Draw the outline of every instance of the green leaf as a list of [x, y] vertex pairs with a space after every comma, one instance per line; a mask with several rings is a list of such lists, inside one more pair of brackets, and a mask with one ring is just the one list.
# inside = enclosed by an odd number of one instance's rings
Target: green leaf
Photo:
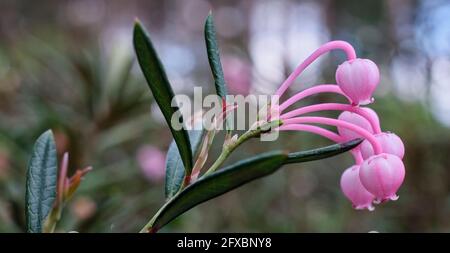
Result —
[[321, 148], [305, 151], [286, 154], [281, 151], [274, 151], [261, 154], [226, 167], [207, 176], [203, 177], [180, 192], [171, 199], [159, 210], [150, 223], [142, 232], [146, 232], [147, 227], [149, 231], [155, 232], [178, 216], [199, 204], [225, 193], [253, 180], [266, 176], [275, 172], [285, 164], [294, 163], [299, 163], [322, 159], [343, 153], [355, 147], [361, 143], [363, 139], [357, 139], [341, 144], [336, 144]]
[[263, 177], [272, 173], [282, 166], [284, 161], [287, 159], [287, 155], [280, 151], [275, 151], [262, 154], [258, 156], [248, 159], [242, 161], [215, 172], [205, 177], [200, 179], [186, 188], [167, 202], [158, 213], [151, 224], [151, 230], [155, 231], [160, 228], [191, 208], [201, 203], [232, 190], [252, 180]]
[[[180, 154], [176, 145], [173, 140], [169, 147], [166, 158], [166, 165], [165, 188], [165, 194], [166, 198], [170, 198], [174, 196], [179, 190], [183, 182], [185, 174], [185, 169], [181, 160]], [[188, 133], [193, 153], [193, 158], [200, 147], [203, 137], [206, 131], [202, 130], [189, 130]]]
[[[213, 75], [216, 90], [216, 94], [222, 99], [222, 103], [226, 105], [227, 88], [222, 68], [219, 49], [216, 37], [216, 33], [215, 28], [213, 17], [211, 11], [207, 17], [205, 23], [204, 30], [204, 34], [206, 45], [209, 64]], [[232, 125], [232, 121], [229, 117], [225, 118], [226, 128], [227, 132], [231, 134]], [[225, 106], [223, 108], [225, 111]]]
[[56, 148], [52, 132], [48, 130], [39, 137], [35, 143], [32, 156], [28, 167], [26, 187], [26, 209], [27, 231], [33, 233], [41, 233], [46, 219], [53, 206], [56, 196], [57, 170], [57, 159]]
[[168, 124], [179, 151], [183, 163], [187, 173], [190, 174], [192, 167], [192, 153], [187, 132], [184, 128], [180, 130], [176, 130], [172, 127], [171, 122], [172, 115], [179, 111], [179, 107], [172, 107], [171, 102], [174, 96], [172, 89], [162, 65], [157, 54], [145, 29], [137, 20], [134, 27], [133, 42], [138, 61], [142, 71], [152, 92], [154, 97], [160, 108]]
[[215, 86], [217, 95], [224, 99], [225, 99], [227, 94], [227, 90], [223, 72], [221, 63], [220, 58], [218, 45], [216, 37], [216, 33], [213, 18], [211, 12], [207, 17], [205, 22], [204, 33], [209, 63], [213, 76], [215, 82]]
[[288, 154], [288, 158], [285, 162], [286, 164], [291, 163], [298, 163], [305, 162], [322, 159], [337, 155], [343, 153], [352, 149], [359, 145], [363, 140], [361, 139], [355, 139], [344, 143], [336, 144], [321, 148], [310, 150], [292, 153]]

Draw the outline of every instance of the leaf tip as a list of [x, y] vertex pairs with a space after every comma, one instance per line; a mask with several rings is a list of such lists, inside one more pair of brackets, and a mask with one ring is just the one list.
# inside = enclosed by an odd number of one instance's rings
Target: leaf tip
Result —
[[140, 18], [135, 17], [134, 23], [134, 27], [133, 32], [134, 36], [136, 36], [136, 34], [141, 33], [146, 33], [143, 31], [145, 31], [143, 27], [142, 22], [138, 19]]
[[213, 14], [211, 9], [210, 9], [207, 16], [205, 21], [205, 25], [207, 25], [213, 23]]
[[48, 129], [38, 137], [36, 143], [41, 142], [50, 142], [54, 145], [55, 141], [53, 131], [50, 129]]
[[139, 20], [137, 19], [135, 19], [134, 24], [133, 34], [134, 34], [135, 36], [139, 29], [140, 31], [141, 29], [141, 24]]
[[140, 25], [141, 23], [140, 19], [137, 17], [135, 17], [134, 19], [134, 23], [135, 27], [136, 25]]
[[355, 138], [357, 139], [353, 139], [347, 142], [341, 144], [342, 147], [352, 147], [352, 148], [357, 146], [365, 139], [359, 138]]
[[41, 136], [49, 136], [53, 137], [53, 133], [51, 129], [46, 130], [43, 134], [42, 132]]

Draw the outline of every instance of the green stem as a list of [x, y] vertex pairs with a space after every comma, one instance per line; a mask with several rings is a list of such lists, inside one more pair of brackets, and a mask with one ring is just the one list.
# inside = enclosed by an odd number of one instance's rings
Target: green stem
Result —
[[[139, 233], [156, 233], [159, 228], [154, 228], [152, 227], [154, 222], [159, 215], [168, 203], [170, 203], [170, 198], [157, 212], [145, 226], [141, 229]], [[180, 193], [182, 191], [179, 191], [174, 197]]]
[[[282, 125], [282, 120], [274, 120], [254, 129], [248, 131], [242, 135], [235, 141], [228, 144], [224, 146], [221, 153], [217, 159], [213, 164], [202, 176], [203, 177], [217, 170], [224, 162], [235, 149], [243, 143], [248, 140], [254, 137], [260, 136], [261, 133], [269, 132], [272, 129], [278, 127]], [[151, 219], [140, 231], [140, 233], [153, 233], [157, 232], [160, 228], [156, 228], [152, 227], [154, 222], [168, 203], [170, 203], [170, 198], [157, 212]], [[173, 198], [182, 192], [182, 190], [179, 190], [176, 195], [171, 198]], [[180, 188], [184, 190], [184, 187]]]
[[282, 124], [281, 120], [276, 120], [264, 124], [260, 127], [255, 128], [257, 129], [250, 130], [245, 133], [242, 135], [235, 141], [223, 147], [222, 152], [217, 159], [209, 169], [205, 172], [203, 176], [205, 176], [217, 170], [229, 156], [236, 148], [248, 140], [254, 137], [260, 136], [261, 133], [267, 132], [274, 128], [278, 127]]
[[61, 217], [61, 213], [62, 209], [59, 204], [58, 206], [57, 206], [53, 208], [52, 209], [46, 220], [44, 224], [43, 231], [41, 232], [46, 233], [53, 233], [56, 227], [56, 225], [60, 219]]

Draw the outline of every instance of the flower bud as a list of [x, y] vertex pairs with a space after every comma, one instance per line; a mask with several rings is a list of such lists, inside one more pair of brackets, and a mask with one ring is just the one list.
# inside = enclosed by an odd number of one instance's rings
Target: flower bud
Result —
[[[402, 159], [404, 155], [405, 151], [404, 145], [402, 141], [398, 136], [393, 133], [388, 132], [384, 132], [382, 133], [374, 135], [379, 142], [382, 147], [384, 153], [392, 154]], [[366, 140], [364, 140], [359, 147], [360, 147], [361, 153], [363, 158], [366, 159], [374, 155], [373, 147], [372, 147], [371, 143]]]
[[[364, 117], [356, 113], [351, 112], [347, 111], [344, 111], [339, 115], [338, 119], [358, 126], [370, 132], [370, 133], [374, 133], [374, 131], [369, 121]], [[351, 140], [357, 138], [361, 138], [361, 136], [353, 131], [346, 129], [348, 128], [338, 127], [338, 131], [341, 136], [346, 140]], [[377, 114], [371, 109], [369, 108], [362, 108], [360, 109], [364, 110], [373, 118], [374, 122], [379, 122]]]
[[352, 100], [352, 104], [357, 105], [361, 105], [368, 104], [372, 102], [372, 94], [379, 82], [380, 78], [379, 69], [375, 63], [368, 59], [358, 59], [346, 61], [340, 65], [337, 69], [336, 74], [336, 79], [337, 83], [343, 92]]
[[380, 202], [388, 200], [395, 200], [399, 197], [395, 194], [403, 182], [405, 175], [405, 169], [402, 160], [396, 156], [391, 154], [383, 153], [381, 154], [370, 157], [368, 160], [364, 161], [360, 168], [359, 175], [362, 185], [371, 193], [375, 196], [377, 202]]
[[359, 175], [360, 166], [355, 165], [345, 170], [341, 177], [340, 183], [341, 189], [346, 197], [352, 202], [354, 208], [358, 210], [365, 209], [372, 211], [374, 210], [372, 203], [375, 198], [372, 194], [365, 189], [361, 183]]

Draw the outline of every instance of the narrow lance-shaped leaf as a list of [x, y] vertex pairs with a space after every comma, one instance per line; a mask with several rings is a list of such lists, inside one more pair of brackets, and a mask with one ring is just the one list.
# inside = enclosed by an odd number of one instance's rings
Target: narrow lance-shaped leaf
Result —
[[[192, 167], [192, 153], [187, 132], [184, 128], [180, 130], [175, 130], [170, 122], [172, 117], [176, 112], [179, 116], [179, 108], [170, 106], [174, 96], [174, 94], [163, 67], [147, 33], [143, 27], [139, 22], [135, 22], [133, 41], [135, 50], [139, 64], [156, 101], [160, 108], [169, 126], [176, 144], [180, 153], [181, 158], [187, 173], [190, 174]], [[180, 116], [180, 121], [182, 122], [181, 114]]]
[[363, 140], [361, 139], [356, 139], [343, 143], [336, 144], [321, 148], [314, 149], [305, 151], [290, 153], [287, 160], [285, 162], [286, 164], [291, 163], [298, 163], [305, 162], [322, 159], [337, 155], [343, 153], [352, 149], [359, 145]]
[[[204, 29], [204, 34], [209, 64], [213, 75], [216, 91], [216, 93], [222, 100], [224, 111], [226, 107], [227, 88], [220, 58], [220, 53], [217, 41], [215, 27], [213, 19], [212, 13], [210, 12], [206, 19]], [[226, 129], [229, 130], [231, 129], [231, 119], [226, 118]]]
[[26, 210], [27, 232], [38, 233], [42, 232], [45, 221], [54, 203], [56, 196], [57, 166], [57, 159], [56, 148], [52, 132], [48, 130], [39, 137], [35, 143], [32, 156], [29, 163], [27, 175], [26, 192]]
[[[149, 232], [155, 232], [168, 223], [183, 213], [199, 204], [232, 190], [250, 181], [272, 174], [285, 164], [292, 163], [298, 163], [322, 159], [340, 154], [349, 150], [355, 147], [361, 143], [362, 139], [357, 139], [341, 144], [337, 144], [321, 148], [305, 151], [286, 154], [281, 151], [268, 152], [242, 161], [215, 172], [197, 181], [183, 190], [183, 191], [176, 195], [166, 203], [150, 223], [151, 227], [147, 228]], [[140, 232], [146, 232], [145, 230]]]
[[205, 22], [204, 33], [207, 51], [209, 63], [213, 76], [215, 83], [216, 93], [223, 99], [225, 99], [227, 94], [227, 90], [223, 72], [220, 57], [215, 28], [213, 18], [211, 12], [207, 17]]
[[[182, 162], [178, 149], [174, 141], [170, 145], [167, 153], [166, 160], [166, 165], [165, 188], [165, 194], [166, 198], [170, 198], [176, 194], [179, 190], [183, 182], [185, 174], [185, 169]], [[193, 158], [198, 150], [202, 141], [205, 131], [203, 130], [189, 130], [188, 133], [193, 153]]]
[[191, 185], [187, 187], [181, 192], [166, 203], [152, 222], [151, 228], [147, 228], [152, 231], [156, 231], [160, 228], [186, 211], [199, 204], [220, 195], [232, 190], [248, 182], [272, 173], [282, 166], [283, 162], [287, 159], [287, 155], [280, 151], [266, 153], [234, 164], [200, 179]]

